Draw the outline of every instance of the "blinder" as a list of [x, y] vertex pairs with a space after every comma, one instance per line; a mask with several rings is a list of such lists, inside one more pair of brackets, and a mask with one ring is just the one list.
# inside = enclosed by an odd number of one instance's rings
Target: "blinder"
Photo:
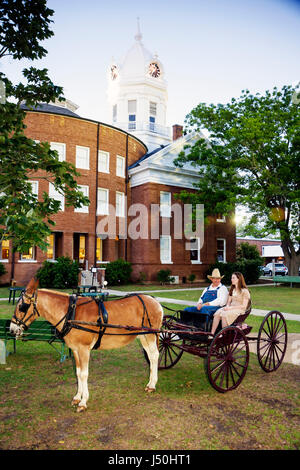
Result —
[[[21, 319], [16, 316], [16, 309], [15, 311], [12, 318], [12, 323], [14, 323], [19, 326], [23, 326], [23, 328], [25, 331], [28, 329], [28, 325], [24, 322], [29, 320], [34, 314], [37, 314], [37, 316], [41, 316], [40, 315], [37, 309], [36, 304], [37, 294], [33, 294], [30, 298], [25, 291], [23, 291], [20, 296], [19, 301], [21, 300], [21, 304], [18, 306], [20, 313], [21, 311], [24, 315]], [[33, 305], [33, 310], [32, 314], [25, 318], [28, 311], [31, 305]], [[31, 301], [27, 304], [24, 300], [24, 296], [25, 297]]]

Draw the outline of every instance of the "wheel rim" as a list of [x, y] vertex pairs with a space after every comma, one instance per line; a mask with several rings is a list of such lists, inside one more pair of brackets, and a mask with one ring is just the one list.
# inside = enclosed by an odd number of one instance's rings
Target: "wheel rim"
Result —
[[180, 359], [183, 353], [183, 350], [179, 349], [183, 342], [176, 334], [168, 332], [160, 332], [159, 341], [159, 350], [158, 369], [167, 369], [173, 367]]
[[235, 327], [226, 327], [216, 335], [211, 344], [205, 364], [208, 378], [212, 386], [219, 392], [225, 392], [237, 388], [245, 376], [249, 361], [249, 347], [247, 339], [242, 331]]
[[183, 350], [179, 348], [183, 343], [183, 340], [177, 335], [175, 333], [164, 331], [164, 329], [168, 330], [171, 326], [174, 317], [169, 315], [165, 315], [163, 321], [162, 330], [159, 336], [159, 341], [158, 348], [159, 350], [158, 367], [159, 370], [163, 369], [167, 369], [173, 367], [180, 359], [183, 353]]
[[262, 369], [267, 372], [271, 372], [277, 369], [283, 361], [287, 346], [287, 329], [286, 322], [280, 311], [272, 311], [267, 314], [262, 323], [259, 330], [257, 346], [257, 354], [259, 363]]

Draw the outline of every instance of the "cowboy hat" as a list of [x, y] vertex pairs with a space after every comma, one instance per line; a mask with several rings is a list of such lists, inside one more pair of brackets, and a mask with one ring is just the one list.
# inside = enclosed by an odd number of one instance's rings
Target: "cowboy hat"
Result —
[[221, 276], [219, 269], [215, 268], [214, 270], [213, 268], [213, 271], [211, 275], [207, 275], [208, 278], [210, 279], [214, 278], [218, 278], [222, 279], [224, 276], [225, 275]]

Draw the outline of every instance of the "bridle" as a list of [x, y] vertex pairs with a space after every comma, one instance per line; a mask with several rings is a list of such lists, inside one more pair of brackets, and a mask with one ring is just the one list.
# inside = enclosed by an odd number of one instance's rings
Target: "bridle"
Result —
[[[15, 310], [11, 321], [13, 323], [20, 327], [23, 327], [23, 330], [28, 330], [29, 326], [25, 325], [32, 316], [36, 315], [39, 317], [40, 315], [37, 308], [36, 304], [37, 300], [37, 292], [36, 292], [31, 296], [30, 296], [24, 291], [23, 290], [20, 296]], [[18, 308], [20, 312], [24, 313], [23, 317], [21, 319], [16, 316], [16, 312], [17, 308]], [[33, 310], [31, 314], [26, 318], [25, 318], [28, 311], [31, 305], [33, 305]], [[24, 302], [24, 297], [30, 301], [29, 303]], [[21, 305], [18, 305], [21, 299], [22, 302]]]

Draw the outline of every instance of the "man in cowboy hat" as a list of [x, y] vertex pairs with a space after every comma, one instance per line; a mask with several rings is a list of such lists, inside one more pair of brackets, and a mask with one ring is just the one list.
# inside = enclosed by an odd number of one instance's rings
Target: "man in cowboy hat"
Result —
[[201, 296], [198, 301], [197, 306], [197, 310], [201, 311], [201, 313], [207, 313], [211, 315], [219, 308], [224, 306], [227, 302], [228, 296], [228, 291], [226, 287], [221, 283], [221, 279], [225, 276], [221, 276], [219, 269], [214, 268], [212, 274], [207, 276], [211, 281], [212, 283], [209, 287], [205, 288]]
[[200, 313], [205, 315], [206, 321], [206, 330], [208, 327], [208, 323], [209, 319], [212, 319], [214, 313], [220, 308], [226, 305], [228, 297], [228, 291], [226, 287], [221, 283], [221, 279], [225, 276], [221, 276], [219, 269], [214, 268], [212, 274], [207, 276], [212, 282], [210, 286], [204, 289], [203, 293], [199, 299], [196, 307], [187, 307], [183, 312], [196, 313]]

